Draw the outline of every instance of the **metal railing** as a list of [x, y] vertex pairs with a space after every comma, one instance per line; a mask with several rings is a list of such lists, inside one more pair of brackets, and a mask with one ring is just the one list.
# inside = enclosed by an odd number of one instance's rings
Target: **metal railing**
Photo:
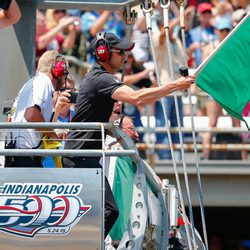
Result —
[[[136, 184], [133, 188], [138, 194], [132, 204], [131, 214], [138, 213], [137, 209], [142, 213], [141, 207], [137, 207], [139, 194], [141, 198], [139, 200], [144, 212], [140, 218], [134, 217], [135, 222], [131, 219], [133, 224], [139, 221], [141, 226], [135, 233], [129, 226], [129, 233], [125, 233], [126, 239], [125, 243], [130, 240], [136, 245], [142, 245], [144, 230], [142, 229], [147, 227], [147, 220], [146, 218], [147, 214], [148, 200], [144, 197], [147, 197], [146, 186], [146, 179], [150, 181], [151, 185], [157, 194], [159, 201], [157, 206], [160, 206], [164, 210], [156, 216], [160, 217], [158, 231], [160, 230], [158, 242], [161, 243], [161, 238], [167, 245], [168, 237], [167, 212], [168, 214], [167, 206], [164, 202], [162, 190], [158, 179], [152, 169], [145, 164], [140, 158], [134, 144], [128, 135], [127, 135], [119, 128], [110, 123], [0, 123], [0, 129], [1, 137], [3, 137], [6, 129], [11, 130], [38, 129], [48, 128], [53, 129], [75, 129], [83, 131], [96, 131], [101, 132], [102, 148], [99, 150], [64, 150], [66, 149], [61, 150], [25, 149], [4, 149], [0, 150], [0, 155], [11, 156], [42, 156], [99, 156], [103, 157], [102, 171], [105, 173], [105, 169], [106, 165], [105, 156], [123, 156], [128, 155], [136, 165], [137, 169], [135, 174], [134, 181]], [[105, 130], [123, 146], [123, 150], [111, 150], [105, 148], [103, 141], [105, 138]], [[105, 176], [103, 173], [102, 178], [103, 178], [102, 183], [105, 183]], [[131, 239], [132, 233], [138, 236]], [[102, 191], [105, 198], [105, 190], [103, 187]], [[101, 208], [104, 212], [104, 201]], [[165, 250], [166, 246], [160, 248]], [[4, 137], [2, 141], [6, 141]]]
[[[250, 144], [233, 144], [229, 143], [231, 144], [197, 144], [197, 149], [200, 151], [204, 149], [207, 149], [211, 151], [225, 151], [223, 150], [232, 151], [245, 150], [250, 151]], [[138, 150], [145, 150], [150, 148], [153, 147], [144, 143], [139, 143], [136, 145]], [[157, 143], [153, 145], [154, 149], [170, 149], [169, 145]], [[184, 150], [187, 152], [192, 152], [193, 150], [193, 144], [191, 143], [184, 143]], [[181, 145], [179, 144], [173, 144], [173, 148], [176, 150], [180, 150], [181, 149]]]
[[[248, 131], [246, 128], [240, 127], [225, 128], [211, 127], [199, 127], [201, 128], [196, 128], [196, 132], [202, 132], [221, 133], [247, 133]], [[150, 132], [158, 133], [162, 133], [166, 132], [166, 128], [164, 127], [150, 127], [148, 128]], [[145, 133], [146, 132], [144, 127], [136, 127], [137, 132], [141, 133]], [[191, 128], [181, 127], [183, 133], [187, 133], [191, 132]], [[171, 127], [170, 130], [173, 134], [174, 133], [178, 132], [178, 128], [174, 127]]]
[[[66, 149], [62, 150], [40, 149], [0, 149], [0, 155], [7, 156], [17, 156], [15, 155], [22, 156], [96, 156], [98, 157], [104, 154], [107, 156], [117, 156], [122, 155], [133, 156], [136, 154], [136, 150], [131, 149], [130, 150], [128, 146], [127, 149], [121, 150], [109, 150], [105, 149], [95, 150], [87, 149], [89, 150], [76, 150]], [[104, 123], [106, 124], [100, 123], [50, 123], [46, 122], [42, 123], [36, 122], [38, 123], [0, 123], [0, 133], [1, 141], [5, 143], [6, 140], [5, 135], [5, 129], [15, 130], [34, 129], [49, 129], [47, 128], [54, 129], [76, 129], [80, 130], [85, 131], [93, 130], [101, 132], [101, 128], [102, 126], [111, 133], [115, 130], [117, 130], [120, 128], [116, 128], [110, 123]], [[123, 133], [122, 136], [125, 142], [129, 139], [127, 135]], [[119, 140], [119, 135], [120, 134], [116, 133], [116, 139]], [[105, 139], [105, 135], [103, 133], [101, 137]], [[62, 139], [58, 139], [58, 141], [63, 141]]]

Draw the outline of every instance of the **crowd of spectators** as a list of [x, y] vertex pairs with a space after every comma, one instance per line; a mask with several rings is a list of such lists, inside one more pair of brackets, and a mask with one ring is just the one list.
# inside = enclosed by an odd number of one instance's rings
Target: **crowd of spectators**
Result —
[[[122, 11], [113, 12], [109, 11], [85, 11], [77, 10], [50, 9], [46, 10], [37, 10], [36, 17], [36, 59], [37, 63], [43, 53], [47, 50], [56, 50], [61, 54], [73, 56], [83, 61], [94, 64], [94, 57], [90, 50], [90, 41], [100, 32], [112, 32], [121, 38], [125, 38], [126, 30], [127, 26], [124, 24]], [[227, 0], [223, 1], [213, 0], [210, 2], [203, 2], [189, 1], [185, 9], [185, 22], [186, 44], [189, 67], [194, 69], [198, 67], [241, 20], [249, 10], [249, 0]], [[172, 54], [175, 80], [178, 76], [179, 66], [183, 65], [184, 56], [179, 23], [179, 13], [178, 6], [173, 2], [171, 2], [170, 11], [170, 21], [169, 26], [170, 44], [166, 44], [166, 37], [162, 9], [157, 1], [156, 2], [152, 18], [153, 45], [156, 51], [156, 57], [160, 74], [160, 83], [163, 85], [171, 81], [170, 67], [167, 52], [167, 46], [169, 46]], [[127, 63], [125, 69], [124, 83], [136, 89], [141, 88], [149, 88], [152, 86], [156, 86], [157, 82], [155, 75], [145, 17], [139, 6], [135, 8], [138, 13], [137, 19], [132, 28], [131, 37], [131, 41], [135, 43], [135, 47], [127, 56]], [[209, 96], [198, 96], [196, 104], [196, 115], [208, 116], [209, 120], [208, 127], [216, 127], [219, 117], [225, 115], [225, 113], [217, 102]], [[128, 115], [134, 117], [135, 126], [142, 126], [141, 115], [144, 111], [143, 108], [123, 103], [123, 113]], [[177, 121], [174, 101], [174, 97], [164, 97], [164, 102], [171, 127], [177, 127]], [[150, 109], [151, 115], [155, 115], [155, 122], [156, 126], [163, 127], [165, 123], [161, 105], [158, 100]], [[168, 138], [166, 133], [157, 133], [155, 139], [157, 143], [168, 144]], [[203, 133], [200, 136], [204, 145], [210, 145], [213, 137], [212, 133]], [[162, 149], [157, 151], [159, 159], [172, 159], [169, 150]], [[178, 102], [181, 125], [183, 125], [183, 116], [186, 111], [183, 108], [182, 97], [178, 97]], [[203, 149], [203, 155], [204, 159], [210, 159], [210, 153], [208, 149]], [[179, 135], [173, 132], [172, 137], [173, 143], [179, 143]], [[232, 124], [237, 127], [240, 126], [240, 121], [232, 117]], [[11, 2], [10, 10], [16, 5], [15, 0]], [[116, 75], [120, 80], [123, 77], [122, 72]], [[176, 158], [180, 160], [180, 154], [176, 154]], [[246, 159], [247, 155], [243, 153], [243, 159]], [[143, 141], [143, 134], [138, 137]], [[244, 134], [244, 140], [248, 137]], [[246, 109], [245, 114], [249, 113]]]
[[[111, 32], [115, 34], [120, 38], [124, 38], [126, 33], [126, 26], [123, 21], [123, 16], [121, 11], [114, 12], [108, 11], [51, 10], [46, 10], [46, 12], [37, 11], [37, 35], [36, 39], [37, 49], [37, 59], [46, 49], [56, 49], [61, 53], [68, 55], [73, 55], [79, 59], [93, 64], [95, 59], [89, 48], [90, 41], [100, 32]], [[185, 10], [185, 27], [188, 64], [190, 68], [197, 68], [216, 47], [230, 32], [246, 14], [249, 7], [247, 0], [223, 1], [214, 0], [209, 2], [194, 3], [190, 1]], [[163, 16], [160, 4], [156, 2], [156, 6], [152, 18], [153, 44], [156, 51], [156, 57], [160, 74], [160, 84], [167, 84], [171, 79], [169, 62], [167, 52], [167, 46], [170, 46], [171, 52], [173, 57], [174, 77], [177, 79], [179, 66], [183, 65], [184, 56], [179, 25], [179, 17], [178, 6], [172, 1], [170, 11], [170, 23], [169, 27], [170, 45], [166, 44], [166, 37], [163, 22]], [[131, 40], [135, 43], [135, 48], [127, 56], [127, 61], [124, 80], [125, 84], [129, 85], [133, 88], [141, 88], [153, 86], [157, 84], [155, 77], [149, 41], [149, 36], [147, 30], [145, 17], [142, 10], [137, 6], [136, 10], [138, 14], [136, 21], [132, 28]], [[201, 96], [197, 95], [196, 114], [209, 117], [209, 127], [216, 127], [219, 117], [225, 115], [225, 113], [217, 102], [209, 96]], [[123, 104], [123, 113], [134, 117], [135, 126], [142, 126], [141, 117], [143, 109], [137, 107], [130, 104]], [[174, 101], [174, 97], [165, 97], [164, 102], [171, 127], [177, 127], [177, 121]], [[161, 105], [158, 100], [150, 109], [155, 118], [156, 126], [163, 127], [165, 123]], [[201, 135], [203, 145], [210, 145], [213, 137], [211, 133], [205, 133]], [[169, 150], [162, 149], [157, 151], [159, 159], [170, 159], [171, 157]], [[168, 138], [165, 132], [161, 134], [156, 133], [156, 143], [168, 143]], [[183, 117], [184, 113], [183, 108], [182, 97], [178, 97], [178, 102], [181, 124], [183, 126]], [[203, 159], [210, 159], [210, 153], [208, 149], [203, 149]], [[172, 139], [174, 143], [179, 143], [179, 136], [174, 132]], [[233, 126], [240, 126], [240, 121], [232, 117], [232, 122]], [[176, 153], [176, 158], [180, 160], [180, 155]], [[140, 140], [143, 141], [143, 135], [140, 133]], [[117, 75], [121, 80], [123, 74]]]

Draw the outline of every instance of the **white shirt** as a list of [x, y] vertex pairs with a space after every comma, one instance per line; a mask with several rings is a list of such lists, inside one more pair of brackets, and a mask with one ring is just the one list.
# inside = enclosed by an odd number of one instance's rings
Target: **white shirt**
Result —
[[[51, 120], [53, 108], [52, 105], [52, 95], [54, 90], [53, 85], [49, 77], [44, 73], [38, 72], [34, 77], [27, 81], [20, 91], [16, 100], [13, 105], [14, 113], [12, 117], [12, 122], [27, 122], [24, 115], [26, 108], [31, 107], [36, 105], [40, 107], [42, 116], [44, 117], [45, 122], [49, 122]], [[41, 133], [33, 129], [16, 129], [8, 132], [8, 143], [10, 140], [10, 132], [12, 132], [12, 139], [16, 141], [16, 148], [34, 148], [38, 146], [40, 142], [42, 135]]]
[[173, 37], [174, 41], [170, 42], [170, 48], [172, 56], [172, 60], [174, 73], [174, 79], [171, 79], [170, 69], [170, 65], [168, 53], [168, 47], [166, 46], [169, 46], [166, 42], [166, 41], [162, 44], [160, 44], [160, 31], [155, 30], [153, 34], [153, 41], [156, 54], [156, 59], [158, 63], [158, 67], [160, 75], [160, 84], [165, 85], [178, 78], [179, 74], [179, 66], [182, 65], [183, 54], [182, 45], [180, 39], [177, 37]]
[[[135, 45], [132, 51], [131, 52], [137, 62], [145, 62], [149, 61], [150, 57], [149, 46], [149, 36], [147, 31], [145, 28], [145, 32], [142, 32], [142, 31], [138, 29], [136, 25], [134, 25], [133, 28], [132, 36], [131, 41], [135, 43]], [[138, 15], [137, 17], [137, 21], [141, 18], [145, 18], [143, 14], [143, 11], [138, 7], [134, 9], [136, 10]]]

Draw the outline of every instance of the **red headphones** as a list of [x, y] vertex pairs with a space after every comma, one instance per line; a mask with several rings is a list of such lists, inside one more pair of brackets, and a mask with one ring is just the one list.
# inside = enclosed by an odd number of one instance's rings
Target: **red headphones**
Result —
[[52, 67], [52, 73], [53, 77], [58, 78], [56, 79], [61, 79], [63, 76], [68, 75], [67, 65], [65, 61], [64, 60], [62, 55], [57, 55], [55, 59], [55, 62]]
[[94, 45], [94, 54], [99, 62], [105, 62], [109, 60], [111, 55], [111, 53], [109, 43], [107, 39], [105, 39], [105, 34], [107, 33], [101, 34], [103, 33], [98, 33], [96, 37], [96, 41]]

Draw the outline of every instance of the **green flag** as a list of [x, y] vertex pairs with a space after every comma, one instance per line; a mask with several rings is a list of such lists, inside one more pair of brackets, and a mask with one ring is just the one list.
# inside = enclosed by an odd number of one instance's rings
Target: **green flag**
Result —
[[248, 14], [241, 22], [228, 36], [221, 44], [197, 70], [196, 72], [197, 76], [196, 82], [199, 87], [209, 94], [231, 115], [245, 122], [249, 130], [249, 128], [242, 116], [242, 111], [250, 99], [250, 14]]

